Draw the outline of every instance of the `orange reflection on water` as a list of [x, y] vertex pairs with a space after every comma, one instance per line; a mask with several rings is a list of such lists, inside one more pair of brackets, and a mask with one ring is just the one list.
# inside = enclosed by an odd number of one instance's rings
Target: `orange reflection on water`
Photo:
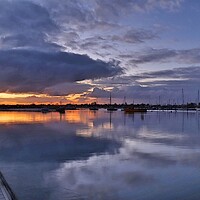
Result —
[[58, 114], [60, 113], [54, 112], [45, 114], [38, 112], [19, 112], [15, 111], [13, 112], [9, 111], [5, 112], [0, 112], [0, 124], [4, 124], [15, 123], [17, 124], [22, 123], [44, 123], [52, 121], [65, 121], [69, 123], [79, 123], [86, 124], [90, 127], [94, 126], [93, 125], [93, 122], [97, 115], [94, 113], [87, 110], [76, 110], [74, 111], [66, 111], [66, 113], [62, 115]]
[[67, 111], [65, 116], [65, 120], [69, 122], [70, 123], [79, 123], [88, 124], [89, 126], [93, 126], [93, 122], [96, 117], [97, 117], [97, 113], [96, 112], [92, 112], [88, 110], [76, 110], [74, 111]]
[[53, 120], [56, 116], [54, 117], [50, 114], [45, 114], [45, 115], [39, 112], [0, 112], [0, 124], [11, 123], [28, 123], [43, 122], [47, 122]]

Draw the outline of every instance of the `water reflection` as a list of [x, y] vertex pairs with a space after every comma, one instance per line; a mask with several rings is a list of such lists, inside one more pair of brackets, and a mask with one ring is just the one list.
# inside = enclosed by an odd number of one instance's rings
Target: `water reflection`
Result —
[[12, 123], [14, 124], [33, 123], [45, 123], [55, 121], [66, 121], [70, 123], [77, 123], [88, 124], [96, 118], [97, 114], [97, 113], [86, 110], [82, 110], [81, 112], [80, 110], [74, 111], [69, 111], [71, 110], [67, 111], [65, 115], [57, 113], [58, 112], [52, 113], [46, 113], [44, 114], [40, 112], [14, 112], [16, 111], [10, 112], [0, 112], [0, 124], [8, 124]]
[[89, 199], [142, 200], [151, 200], [158, 199], [167, 200], [188, 199], [195, 200], [200, 198], [199, 190], [200, 188], [200, 149], [199, 118], [200, 116], [198, 112], [190, 113], [149, 112], [145, 114], [124, 115], [122, 111], [112, 112], [108, 112], [104, 110], [100, 110], [96, 112], [85, 110], [77, 110], [75, 111], [68, 111], [62, 116], [56, 113], [49, 113], [45, 115], [41, 113], [5, 112], [0, 113], [0, 168], [4, 173], [19, 198], [24, 200], [41, 199]]

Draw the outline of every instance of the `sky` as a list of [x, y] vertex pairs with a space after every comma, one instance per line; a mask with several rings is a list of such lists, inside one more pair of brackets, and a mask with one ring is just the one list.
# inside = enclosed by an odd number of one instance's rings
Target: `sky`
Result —
[[100, 103], [108, 103], [110, 91], [113, 102], [122, 103], [125, 96], [128, 103], [158, 103], [159, 96], [162, 104], [169, 103], [182, 103], [182, 88], [184, 92], [185, 102], [197, 102], [200, 85], [200, 42], [199, 38], [200, 32], [200, 0], [194, 0], [22, 0], [0, 0], [0, 104], [60, 103], [90, 103], [96, 101]]

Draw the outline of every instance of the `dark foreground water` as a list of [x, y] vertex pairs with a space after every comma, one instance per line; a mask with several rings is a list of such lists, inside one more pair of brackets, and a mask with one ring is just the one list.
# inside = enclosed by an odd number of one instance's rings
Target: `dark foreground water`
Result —
[[186, 113], [149, 112], [144, 115], [139, 114], [131, 115], [126, 115], [121, 111], [110, 113], [104, 110], [93, 112], [86, 110], [80, 111], [67, 111], [65, 115], [60, 116], [57, 112], [48, 114], [21, 112], [0, 112], [0, 169], [3, 173], [10, 184], [19, 200], [62, 200], [66, 199], [81, 200], [194, 200], [200, 200], [200, 112]]

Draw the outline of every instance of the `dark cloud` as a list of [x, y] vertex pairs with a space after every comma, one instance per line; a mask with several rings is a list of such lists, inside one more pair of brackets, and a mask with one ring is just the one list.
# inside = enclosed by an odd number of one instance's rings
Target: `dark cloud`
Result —
[[93, 44], [89, 40], [80, 46], [80, 37], [76, 27], [81, 28], [85, 24], [92, 25], [95, 20], [91, 11], [89, 13], [87, 8], [83, 6], [83, 2], [73, 1], [60, 1], [59, 5], [56, 1], [6, 1], [0, 1], [0, 42], [2, 49], [0, 52], [0, 61], [2, 74], [1, 81], [1, 92], [42, 92], [47, 91], [53, 95], [63, 94], [68, 94], [70, 90], [60, 86], [64, 83], [68, 82], [67, 88], [72, 87], [76, 92], [86, 90], [90, 87], [88, 86], [70, 85], [70, 83], [86, 79], [90, 79], [114, 76], [123, 70], [115, 63], [108, 63], [98, 60], [93, 60], [86, 55], [81, 55], [62, 52], [67, 47], [74, 49], [83, 49]]
[[1, 87], [1, 91], [20, 92], [41, 92], [47, 87], [67, 82], [71, 82], [80, 81], [86, 79], [90, 79], [113, 76], [122, 72], [122, 69], [114, 63], [107, 63], [100, 60], [93, 60], [86, 55], [79, 55], [70, 53], [62, 52], [44, 52], [25, 50], [9, 50], [5, 51], [0, 51], [0, 64], [1, 76], [0, 81]]
[[110, 92], [103, 89], [98, 88], [94, 88], [93, 91], [88, 95], [91, 97], [92, 97], [99, 98], [97, 97], [104, 98], [108, 98], [110, 96]]
[[[195, 49], [181, 50], [163, 49], [151, 49], [143, 53], [140, 53], [137, 55], [131, 57], [136, 57], [133, 59], [131, 59], [131, 63], [138, 65], [136, 64], [152, 63], [150, 62], [156, 63], [160, 63], [164, 62], [175, 61], [179, 63], [187, 63], [191, 64], [196, 63], [200, 63], [200, 49]], [[130, 57], [132, 56], [128, 56], [126, 57]]]
[[31, 35], [23, 33], [24, 34], [18, 33], [20, 34], [11, 35], [1, 38], [1, 46], [5, 49], [11, 48], [12, 49], [13, 47], [18, 48], [24, 49], [26, 48], [30, 49], [47, 50], [58, 50], [63, 48], [59, 45], [53, 42], [49, 43], [46, 41], [47, 37], [44, 34], [40, 33], [33, 33], [33, 35]]
[[71, 94], [78, 94], [88, 91], [92, 86], [87, 84], [71, 83], [67, 82], [69, 83], [64, 83], [57, 85], [52, 86], [45, 89], [44, 92], [45, 93], [46, 93], [52, 96], [65, 96]]
[[165, 49], [152, 49], [150, 50], [145, 54], [141, 55], [140, 55], [134, 59], [131, 60], [132, 63], [136, 64], [140, 64], [152, 62], [161, 62], [166, 60], [167, 59], [173, 58], [177, 55], [176, 52], [177, 51]]
[[198, 79], [200, 75], [200, 67], [196, 66], [192, 66], [194, 67], [177, 68], [175, 68], [171, 70], [164, 70], [151, 72], [145, 73], [143, 73], [144, 76], [150, 78], [155, 78], [157, 77], [168, 78], [166, 77], [171, 78], [169, 77], [174, 78], [187, 78], [191, 80], [192, 79], [196, 79], [194, 78]]

